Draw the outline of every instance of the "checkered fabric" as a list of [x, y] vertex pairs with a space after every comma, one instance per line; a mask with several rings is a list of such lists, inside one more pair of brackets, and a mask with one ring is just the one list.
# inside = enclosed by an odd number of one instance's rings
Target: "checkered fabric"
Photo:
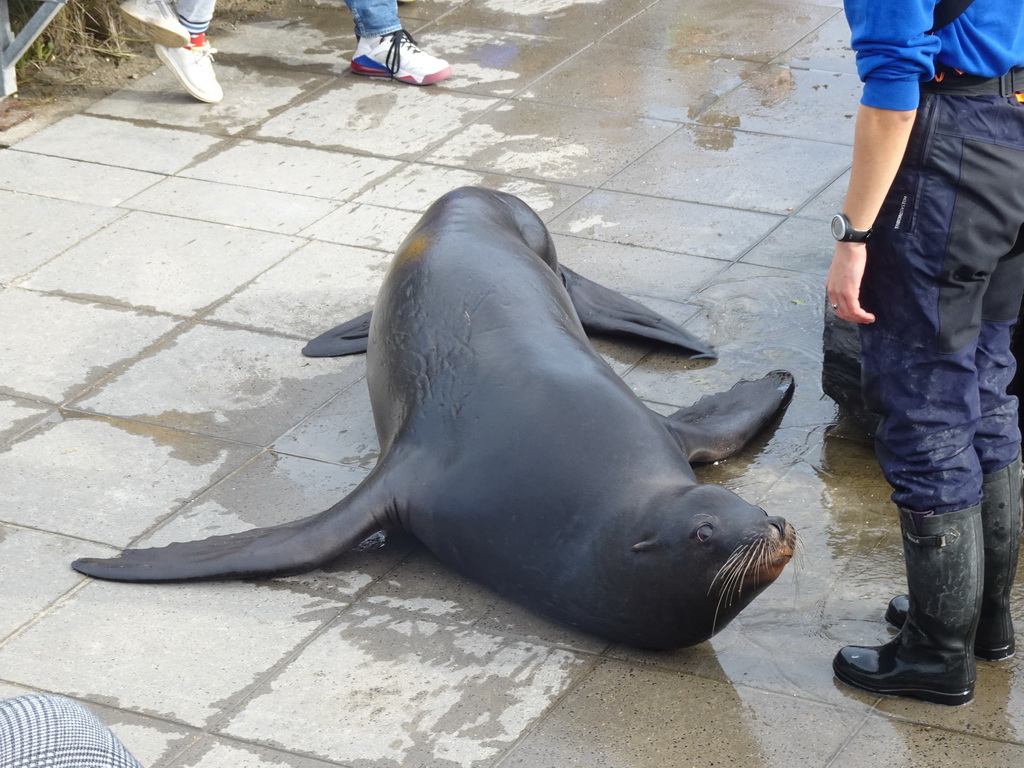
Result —
[[142, 768], [111, 731], [88, 710], [70, 699], [59, 696], [30, 694], [0, 701], [0, 768]]

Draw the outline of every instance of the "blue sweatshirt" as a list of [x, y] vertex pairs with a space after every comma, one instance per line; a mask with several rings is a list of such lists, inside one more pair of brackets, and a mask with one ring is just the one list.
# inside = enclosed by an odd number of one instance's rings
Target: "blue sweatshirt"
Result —
[[868, 106], [894, 110], [911, 110], [917, 108], [919, 101], [919, 83], [934, 78], [936, 62], [971, 74], [989, 77], [999, 76], [1016, 66], [1024, 64], [1024, 2], [1020, 0], [976, 0], [952, 23], [932, 35], [926, 33], [931, 27], [936, 0], [844, 0], [845, 12], [852, 31], [852, 47], [855, 51], [859, 75], [864, 84], [861, 103]]

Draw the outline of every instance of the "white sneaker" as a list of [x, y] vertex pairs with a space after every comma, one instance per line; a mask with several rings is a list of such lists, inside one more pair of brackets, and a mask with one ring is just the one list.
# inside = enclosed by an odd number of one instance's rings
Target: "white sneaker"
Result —
[[389, 78], [412, 84], [423, 85], [435, 83], [445, 79], [451, 75], [451, 68], [447, 61], [431, 56], [418, 48], [413, 38], [404, 30], [383, 37], [359, 38], [351, 64], [352, 71], [360, 75]]
[[212, 55], [215, 51], [207, 42], [200, 45], [191, 45], [184, 47], [170, 47], [157, 44], [154, 47], [159, 58], [172, 72], [189, 93], [198, 100], [210, 103], [220, 102], [223, 97], [223, 92], [214, 72], [212, 64], [213, 60]]
[[180, 22], [174, 8], [164, 0], [127, 0], [119, 6], [119, 11], [132, 30], [155, 43], [171, 47], [183, 47], [190, 43], [190, 33]]

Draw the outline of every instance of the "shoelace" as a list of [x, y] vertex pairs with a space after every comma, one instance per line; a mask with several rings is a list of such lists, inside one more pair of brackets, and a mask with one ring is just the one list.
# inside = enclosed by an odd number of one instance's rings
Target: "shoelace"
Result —
[[212, 55], [218, 51], [207, 43], [201, 46], [188, 46], [188, 50], [192, 51], [197, 63], [202, 63], [207, 60], [208, 60], [211, 65], [214, 60]]
[[408, 32], [403, 29], [396, 32], [392, 35], [392, 42], [385, 60], [385, 64], [393, 77], [399, 72], [401, 64], [401, 48], [404, 46], [409, 46], [413, 53], [421, 52], [415, 40]]

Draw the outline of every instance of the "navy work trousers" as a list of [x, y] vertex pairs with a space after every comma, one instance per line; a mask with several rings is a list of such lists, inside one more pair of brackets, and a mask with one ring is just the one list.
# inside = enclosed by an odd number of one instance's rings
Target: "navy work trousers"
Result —
[[874, 226], [861, 296], [862, 306], [876, 315], [876, 323], [860, 326], [864, 394], [867, 404], [881, 416], [875, 443], [881, 467], [893, 489], [893, 501], [907, 510], [940, 514], [973, 506], [981, 500], [982, 476], [1003, 468], [1021, 451], [1016, 399], [1005, 392], [1016, 369], [1009, 342], [1024, 290], [1024, 106], [1012, 97], [951, 95], [924, 91], [905, 159]]

